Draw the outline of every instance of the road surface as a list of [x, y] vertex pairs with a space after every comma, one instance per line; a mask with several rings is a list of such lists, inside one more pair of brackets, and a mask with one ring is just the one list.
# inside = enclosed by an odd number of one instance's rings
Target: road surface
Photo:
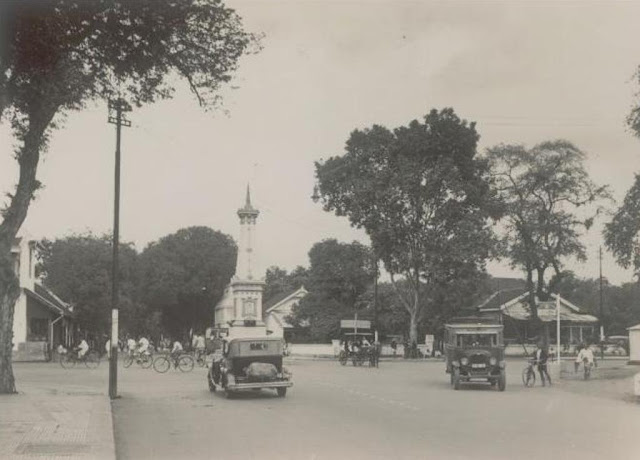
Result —
[[463, 387], [460, 391], [452, 390], [442, 362], [383, 362], [379, 369], [344, 367], [330, 361], [293, 361], [288, 365], [294, 374], [295, 385], [284, 398], [278, 398], [273, 391], [250, 392], [230, 400], [221, 393], [209, 393], [205, 378], [205, 369], [196, 369], [188, 375], [172, 370], [164, 375], [136, 368], [120, 369], [120, 399], [113, 403], [116, 448], [119, 459], [172, 458], [267, 459], [469, 459], [640, 459], [640, 444], [637, 439], [640, 422], [640, 406], [568, 392], [557, 387], [525, 389], [520, 382], [521, 362], [508, 362], [508, 390], [502, 393], [482, 384]]

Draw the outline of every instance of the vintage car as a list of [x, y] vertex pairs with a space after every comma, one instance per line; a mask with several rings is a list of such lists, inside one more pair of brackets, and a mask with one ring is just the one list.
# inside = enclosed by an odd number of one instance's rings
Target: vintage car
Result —
[[238, 391], [246, 390], [275, 389], [279, 397], [285, 397], [288, 387], [294, 386], [291, 380], [292, 375], [283, 365], [283, 351], [284, 343], [281, 338], [262, 337], [258, 338], [236, 338], [223, 342], [221, 353], [214, 355], [214, 359], [208, 373], [207, 378], [210, 391], [216, 391], [217, 385], [225, 390], [227, 397], [231, 397]]
[[446, 372], [450, 374], [451, 384], [455, 390], [459, 389], [462, 382], [481, 381], [487, 381], [493, 386], [497, 386], [500, 391], [504, 391], [506, 387], [506, 382], [503, 337], [503, 326], [493, 321], [488, 321], [481, 318], [462, 318], [445, 325], [445, 340]]

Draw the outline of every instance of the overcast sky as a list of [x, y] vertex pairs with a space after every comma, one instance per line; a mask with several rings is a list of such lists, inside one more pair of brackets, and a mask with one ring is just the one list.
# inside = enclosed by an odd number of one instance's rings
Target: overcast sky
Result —
[[[640, 61], [640, 2], [591, 1], [537, 2], [304, 1], [228, 0], [240, 13], [248, 31], [265, 33], [261, 54], [243, 57], [233, 88], [224, 92], [226, 112], [204, 113], [181, 82], [174, 100], [131, 112], [132, 127], [123, 132], [121, 236], [141, 249], [150, 241], [190, 225], [206, 225], [237, 237], [239, 225], [236, 210], [243, 205], [246, 184], [250, 181], [254, 205], [260, 209], [257, 251], [263, 266], [276, 265], [289, 269], [308, 263], [307, 254], [312, 244], [325, 238], [367, 241], [363, 233], [350, 228], [346, 220], [326, 213], [312, 201], [314, 161], [342, 153], [350, 131], [377, 123], [393, 128], [425, 115], [431, 108], [453, 107], [460, 117], [477, 122], [481, 150], [498, 143], [523, 143], [529, 146], [544, 140], [566, 138], [588, 153], [588, 169], [597, 183], [610, 185], [616, 199], [620, 202], [640, 167], [640, 143], [623, 125], [637, 89], [631, 78]], [[114, 125], [107, 124], [107, 108], [101, 104], [70, 115], [63, 129], [55, 132], [38, 174], [45, 187], [31, 207], [24, 228], [35, 237], [57, 238], [72, 232], [110, 232], [112, 226]], [[17, 178], [17, 168], [10, 152], [11, 139], [5, 126], [1, 128], [0, 191], [10, 191]], [[602, 237], [598, 226], [587, 235], [589, 263], [567, 265], [583, 277], [598, 277], [597, 251]], [[604, 274], [615, 283], [630, 281], [631, 273], [618, 268], [605, 253]], [[490, 263], [490, 272], [497, 276], [511, 273], [506, 263]]]

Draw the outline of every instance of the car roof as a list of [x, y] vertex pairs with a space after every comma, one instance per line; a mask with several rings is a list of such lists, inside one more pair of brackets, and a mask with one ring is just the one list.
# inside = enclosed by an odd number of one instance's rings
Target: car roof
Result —
[[279, 337], [270, 337], [267, 336], [263, 337], [250, 337], [234, 338], [228, 341], [230, 342], [228, 343], [250, 342], [263, 341], [283, 341], [283, 338]]

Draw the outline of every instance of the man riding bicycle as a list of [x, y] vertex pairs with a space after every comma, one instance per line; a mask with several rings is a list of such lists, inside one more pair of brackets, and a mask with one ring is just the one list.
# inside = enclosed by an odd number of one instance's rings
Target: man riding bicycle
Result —
[[575, 362], [582, 363], [586, 368], [587, 366], [590, 368], [596, 364], [594, 355], [592, 350], [587, 346], [583, 346], [578, 355]]
[[173, 345], [170, 355], [171, 357], [174, 361], [175, 362], [183, 352], [183, 348], [180, 342], [176, 340]]
[[85, 338], [82, 338], [81, 342], [80, 343], [75, 349], [76, 350], [78, 359], [82, 359], [88, 351], [89, 350], [89, 346]]

